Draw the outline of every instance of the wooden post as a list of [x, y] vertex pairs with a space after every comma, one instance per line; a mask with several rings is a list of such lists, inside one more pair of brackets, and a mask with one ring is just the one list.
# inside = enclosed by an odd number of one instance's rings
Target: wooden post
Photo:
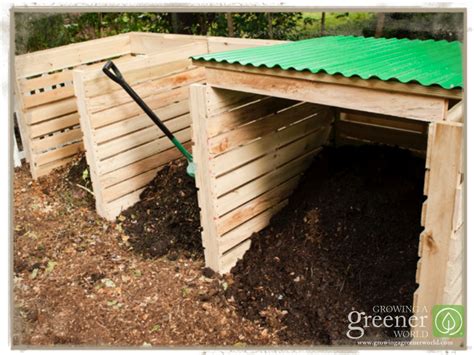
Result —
[[273, 13], [267, 13], [268, 32], [269, 39], [273, 39], [274, 38], [273, 31], [272, 14]]
[[322, 12], [321, 15], [321, 36], [324, 36], [325, 34], [325, 12]]
[[227, 25], [228, 36], [231, 37], [235, 36], [234, 35], [234, 27], [232, 13], [226, 13]]
[[385, 13], [377, 13], [377, 20], [375, 33], [375, 37], [381, 37], [383, 33], [384, 23], [385, 17]]
[[[414, 307], [418, 316], [428, 315], [428, 320], [425, 324], [428, 336], [432, 336], [432, 329], [431, 310], [434, 305], [451, 304], [462, 304], [462, 272], [463, 252], [459, 245], [462, 240], [458, 231], [462, 228], [453, 223], [453, 215], [455, 215], [456, 198], [460, 195], [460, 180], [462, 180], [462, 162], [461, 158], [463, 129], [462, 124], [443, 122], [430, 123], [426, 163], [425, 188], [424, 192], [427, 196], [422, 213], [422, 223], [425, 228], [420, 237], [419, 258], [416, 280], [419, 286], [414, 296]], [[459, 281], [455, 286], [448, 280]], [[455, 275], [452, 270], [457, 270]]]

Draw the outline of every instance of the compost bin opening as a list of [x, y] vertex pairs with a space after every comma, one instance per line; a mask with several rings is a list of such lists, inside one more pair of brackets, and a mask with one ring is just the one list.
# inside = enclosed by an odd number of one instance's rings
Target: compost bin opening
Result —
[[[272, 218], [270, 225], [253, 237], [251, 247], [232, 270], [233, 282], [227, 293], [229, 298], [235, 299], [238, 308], [245, 317], [262, 322], [271, 327], [274, 322], [282, 322], [287, 328], [282, 333], [291, 343], [334, 344], [354, 343], [346, 335], [349, 323], [348, 314], [352, 311], [364, 312], [368, 315], [376, 315], [377, 306], [412, 306], [413, 294], [417, 286], [415, 282], [419, 235], [421, 231], [420, 216], [423, 199], [424, 160], [407, 151], [383, 146], [368, 145], [358, 147], [324, 148], [307, 171], [286, 207]], [[364, 339], [393, 337], [397, 328], [371, 328], [367, 329]], [[408, 314], [394, 311], [391, 315]]]

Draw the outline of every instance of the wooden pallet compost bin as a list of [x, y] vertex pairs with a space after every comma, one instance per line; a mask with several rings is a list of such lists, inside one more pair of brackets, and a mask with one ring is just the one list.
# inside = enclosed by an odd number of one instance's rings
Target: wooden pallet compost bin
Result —
[[[416, 82], [404, 83], [397, 80], [382, 80], [375, 77], [365, 80], [353, 75], [327, 74], [322, 70], [311, 72], [311, 67], [302, 71], [295, 70], [287, 63], [292, 53], [299, 52], [294, 43], [273, 46], [264, 53], [260, 49], [236, 51], [232, 56], [232, 64], [226, 61], [226, 55], [211, 55], [194, 57], [194, 64], [205, 68], [206, 84], [191, 85], [191, 112], [194, 135], [193, 153], [197, 167], [196, 181], [203, 229], [202, 236], [205, 253], [206, 265], [221, 273], [228, 272], [250, 246], [250, 236], [268, 225], [271, 216], [284, 206], [299, 177], [323, 144], [361, 144], [367, 142], [389, 144], [412, 150], [427, 158], [424, 191], [427, 198], [420, 213], [423, 230], [419, 244], [419, 261], [415, 279], [419, 286], [414, 295], [415, 315], [420, 316], [427, 315], [426, 327], [428, 338], [432, 335], [431, 307], [438, 304], [465, 305], [463, 268], [464, 252], [463, 192], [464, 172], [462, 159], [463, 135], [463, 91], [458, 85], [447, 89], [438, 85], [422, 85]], [[392, 49], [391, 57], [385, 56], [387, 63], [399, 61]], [[463, 338], [454, 339], [453, 348], [463, 347]], [[316, 63], [319, 51], [306, 56]], [[406, 55], [411, 48], [404, 48], [401, 40], [399, 49]], [[462, 79], [462, 61], [460, 52], [458, 69]], [[375, 52], [382, 57], [383, 41]], [[320, 41], [329, 41], [326, 36]]]
[[[74, 84], [87, 158], [89, 164], [97, 211], [102, 217], [112, 220], [123, 210], [139, 200], [139, 196], [145, 187], [155, 176], [158, 169], [173, 160], [181, 157], [179, 152], [153, 122], [120, 86], [104, 75], [100, 68], [79, 68], [74, 71]], [[191, 134], [191, 120], [189, 112], [189, 84], [204, 82], [204, 69], [193, 66], [189, 56], [206, 53], [210, 51], [272, 44], [277, 43], [272, 41], [169, 35], [132, 33], [130, 41], [132, 52], [146, 55], [123, 63], [118, 66], [125, 79], [164, 122], [174, 135], [190, 149]]]
[[148, 33], [132, 32], [115, 36], [78, 43], [16, 56], [15, 61], [15, 98], [22, 140], [25, 148], [25, 153], [33, 178], [47, 174], [52, 170], [69, 162], [77, 152], [83, 149], [82, 135], [79, 125], [79, 117], [73, 83], [73, 69], [99, 69], [107, 59], [113, 59], [119, 64], [156, 52], [170, 52], [174, 48], [185, 46], [182, 53], [174, 53], [175, 57], [185, 59], [186, 52], [194, 54], [213, 52], [281, 42], [277, 41], [256, 40]]

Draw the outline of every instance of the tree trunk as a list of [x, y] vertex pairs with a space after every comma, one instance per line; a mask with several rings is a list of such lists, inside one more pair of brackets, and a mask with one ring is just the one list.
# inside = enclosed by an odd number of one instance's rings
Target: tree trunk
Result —
[[273, 39], [274, 38], [273, 31], [272, 17], [272, 13], [267, 13], [268, 29], [268, 33], [269, 39]]
[[173, 33], [179, 33], [178, 18], [177, 13], [171, 13], [171, 24], [172, 22]]
[[229, 38], [234, 36], [234, 27], [232, 13], [226, 13], [227, 25], [227, 30]]
[[377, 38], [382, 36], [383, 34], [384, 23], [385, 17], [385, 13], [377, 13], [377, 20], [375, 33], [375, 37]]
[[325, 12], [322, 12], [321, 19], [321, 36], [324, 36], [325, 34]]

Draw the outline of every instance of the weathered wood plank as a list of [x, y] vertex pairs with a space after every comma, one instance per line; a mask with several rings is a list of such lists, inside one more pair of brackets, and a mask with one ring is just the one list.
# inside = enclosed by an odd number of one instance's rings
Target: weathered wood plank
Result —
[[329, 83], [250, 73], [241, 73], [236, 71], [207, 68], [206, 73], [207, 84], [220, 88], [251, 92], [259, 94], [315, 103], [324, 105], [395, 116], [428, 121], [440, 121], [446, 118], [446, 100], [442, 98], [374, 90], [366, 88], [347, 86]]

